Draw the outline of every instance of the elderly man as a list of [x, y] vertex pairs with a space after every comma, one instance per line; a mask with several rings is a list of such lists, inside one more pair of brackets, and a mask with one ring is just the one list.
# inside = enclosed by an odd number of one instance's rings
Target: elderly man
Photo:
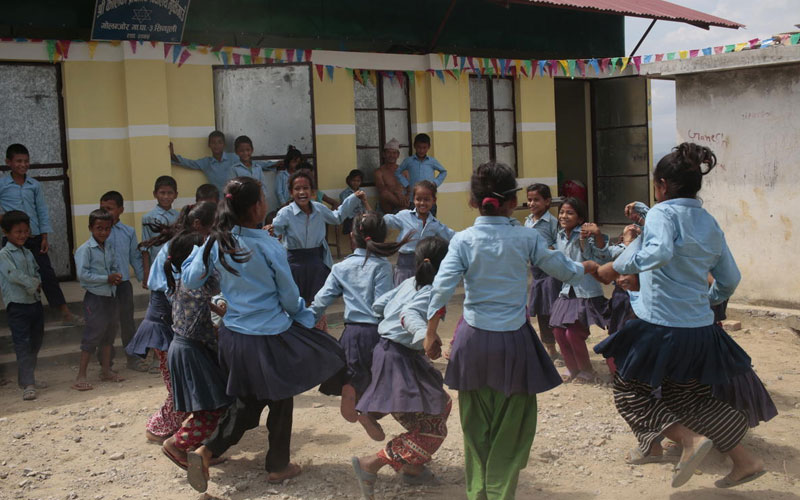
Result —
[[384, 162], [375, 172], [375, 184], [378, 192], [379, 200], [379, 209], [384, 213], [395, 213], [409, 206], [409, 201], [404, 188], [395, 175], [398, 166], [397, 161], [400, 153], [399, 148], [399, 142], [393, 138], [384, 145], [383, 157]]

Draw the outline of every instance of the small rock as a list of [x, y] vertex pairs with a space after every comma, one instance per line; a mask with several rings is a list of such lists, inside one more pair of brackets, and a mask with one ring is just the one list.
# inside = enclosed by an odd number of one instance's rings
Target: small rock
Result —
[[73, 439], [74, 442], [79, 443], [80, 443], [82, 438], [80, 437], [82, 436], [75, 436]]
[[0, 419], [0, 423], [5, 423], [9, 420], [8, 419], [7, 417], [3, 417], [1, 418]]
[[730, 332], [742, 330], [742, 325], [740, 321], [730, 320], [724, 320], [726, 321], [722, 321], [722, 326], [725, 330]]
[[312, 406], [314, 408], [320, 408], [324, 406], [324, 404], [320, 403], [313, 403]]
[[249, 483], [245, 481], [240, 481], [234, 485], [234, 488], [238, 491], [242, 492], [248, 490], [249, 488]]
[[272, 488], [270, 490], [269, 488], [266, 492], [267, 495], [278, 495], [279, 493], [276, 489]]
[[117, 422], [113, 422], [109, 424], [110, 429], [111, 428], [118, 428], [123, 426], [124, 424], [125, 423]]
[[8, 476], [8, 472], [6, 471], [2, 471], [4, 472], [0, 472], [0, 479], [6, 479]]
[[638, 471], [634, 471], [633, 474], [636, 477], [640, 478], [644, 477], [644, 474], [642, 472]]
[[783, 380], [783, 376], [782, 375], [778, 375], [777, 377], [776, 375], [776, 380]]
[[574, 413], [575, 418], [576, 417], [578, 417], [582, 416], [582, 411], [578, 411]]
[[12, 434], [12, 437], [16, 439], [21, 439], [25, 437], [25, 434], [20, 432], [16, 432]]
[[78, 498], [78, 494], [74, 491], [69, 493], [65, 496], [66, 500], [73, 500]]
[[125, 458], [125, 454], [122, 452], [118, 452], [109, 456], [109, 460], [115, 460], [113, 461], [120, 460], [121, 460]]
[[30, 479], [25, 479], [19, 483], [18, 482], [18, 487], [23, 488], [28, 485], [32, 482]]
[[101, 426], [99, 429], [100, 432], [106, 432], [107, 430], [106, 426]]

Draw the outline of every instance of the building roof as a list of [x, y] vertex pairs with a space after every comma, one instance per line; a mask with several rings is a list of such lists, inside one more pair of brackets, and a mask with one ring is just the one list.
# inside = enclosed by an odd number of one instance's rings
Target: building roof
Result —
[[708, 30], [710, 26], [717, 26], [738, 29], [744, 25], [695, 10], [662, 0], [506, 0], [513, 3], [538, 5], [617, 14], [629, 16], [688, 23]]

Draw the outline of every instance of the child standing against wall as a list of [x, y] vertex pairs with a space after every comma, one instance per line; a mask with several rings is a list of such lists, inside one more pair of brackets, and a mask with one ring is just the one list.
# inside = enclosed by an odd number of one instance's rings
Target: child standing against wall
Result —
[[[158, 233], [159, 226], [169, 226], [177, 220], [179, 213], [171, 207], [178, 195], [176, 180], [170, 176], [159, 176], [155, 182], [153, 194], [158, 204], [142, 218], [142, 241], [153, 239]], [[142, 252], [143, 265], [144, 271], [144, 280], [147, 281], [151, 264], [160, 250], [160, 246], [151, 246]]]
[[209, 182], [217, 187], [220, 192], [223, 190], [227, 181], [234, 177], [232, 166], [240, 160], [235, 154], [225, 152], [225, 137], [224, 133], [218, 130], [213, 130], [208, 137], [208, 146], [211, 151], [212, 156], [194, 160], [188, 159], [174, 153], [173, 145], [170, 141], [169, 147], [171, 160], [173, 164], [187, 168], [202, 171], [206, 176]]
[[289, 145], [282, 164], [278, 166], [278, 170], [275, 181], [275, 190], [279, 205], [278, 207], [270, 207], [271, 209], [278, 210], [289, 203], [291, 200], [291, 196], [289, 188], [289, 177], [294, 174], [296, 169], [302, 160], [302, 154], [298, 149], [291, 145]]
[[[413, 146], [415, 150], [415, 155], [409, 157], [404, 160], [395, 172], [395, 176], [402, 186], [408, 190], [410, 196], [414, 196], [414, 192], [409, 188], [414, 188], [418, 182], [425, 180], [432, 182], [438, 187], [443, 183], [446, 177], [447, 173], [446, 169], [434, 158], [427, 154], [431, 146], [431, 140], [428, 134], [423, 133], [415, 135]], [[430, 211], [436, 216], [436, 208], [435, 204]], [[408, 179], [402, 174], [408, 170]], [[412, 203], [408, 208], [413, 208], [413, 198]]]
[[31, 251], [24, 247], [30, 236], [30, 219], [24, 212], [13, 210], [4, 214], [0, 224], [7, 242], [0, 251], [0, 289], [5, 303], [9, 329], [10, 329], [18, 366], [18, 383], [23, 392], [23, 400], [36, 400], [36, 389], [47, 387], [43, 382], [36, 383], [34, 374], [38, 353], [42, 343], [44, 331], [44, 316], [42, 304], [40, 300], [41, 283], [38, 266]]
[[[358, 168], [350, 171], [346, 179], [346, 183], [348, 187], [341, 191], [339, 195], [339, 202], [341, 203], [350, 195], [359, 190], [363, 180], [363, 174]], [[356, 209], [356, 211], [352, 217], [345, 220], [342, 225], [342, 231], [344, 235], [351, 235], [353, 220], [364, 211], [360, 209]], [[352, 251], [356, 249], [351, 246]]]

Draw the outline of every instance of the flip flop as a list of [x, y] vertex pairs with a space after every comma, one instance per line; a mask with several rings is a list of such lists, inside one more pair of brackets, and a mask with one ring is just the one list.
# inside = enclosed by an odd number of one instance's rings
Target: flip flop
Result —
[[738, 480], [733, 480], [726, 476], [723, 478], [718, 480], [714, 483], [716, 487], [721, 488], [729, 488], [737, 486], [754, 480], [766, 474], [766, 470], [761, 470], [761, 471], [751, 474], [742, 478]]
[[26, 401], [36, 400], [36, 394], [37, 396], [36, 389], [31, 386], [27, 386], [23, 391], [23, 395], [22, 399]]
[[376, 419], [368, 414], [361, 414], [358, 418], [358, 422], [362, 425], [370, 438], [376, 441], [383, 441], [385, 438], [385, 434], [381, 426]]
[[403, 483], [414, 486], [423, 485], [431, 485], [440, 484], [439, 480], [432, 472], [429, 468], [423, 466], [423, 469], [421, 473], [417, 475], [412, 475], [400, 472], [401, 479]]
[[358, 421], [358, 413], [355, 408], [356, 402], [356, 391], [354, 387], [349, 384], [342, 385], [340, 412], [343, 417], [349, 422], [353, 423]]
[[377, 478], [377, 474], [370, 473], [363, 470], [360, 465], [358, 457], [352, 457], [351, 462], [355, 475], [358, 480], [363, 500], [374, 500], [374, 488]]
[[298, 465], [293, 463], [289, 463], [285, 469], [281, 473], [288, 471], [285, 475], [278, 476], [270, 480], [272, 473], [268, 474], [268, 482], [271, 484], [279, 484], [286, 480], [296, 477], [302, 473], [302, 468]]
[[682, 486], [691, 479], [698, 466], [713, 447], [713, 442], [709, 439], [705, 438], [697, 448], [687, 461], [678, 463], [675, 468], [675, 472], [672, 481], [672, 487], [675, 488]]
[[644, 455], [638, 447], [633, 447], [629, 452], [629, 457], [624, 461], [628, 464], [633, 465], [639, 465], [653, 463], [660, 463], [664, 461], [664, 455]]
[[202, 456], [194, 452], [188, 452], [187, 457], [188, 466], [187, 473], [187, 479], [190, 485], [197, 491], [203, 493], [207, 490], [208, 482], [203, 471], [203, 460]]
[[79, 391], [84, 391], [93, 390], [94, 388], [90, 383], [86, 382], [76, 382], [70, 387], [73, 389]]
[[165, 456], [173, 462], [177, 466], [184, 470], [188, 470], [189, 464], [185, 462], [178, 457], [174, 455], [167, 449], [162, 446], [161, 450]]

